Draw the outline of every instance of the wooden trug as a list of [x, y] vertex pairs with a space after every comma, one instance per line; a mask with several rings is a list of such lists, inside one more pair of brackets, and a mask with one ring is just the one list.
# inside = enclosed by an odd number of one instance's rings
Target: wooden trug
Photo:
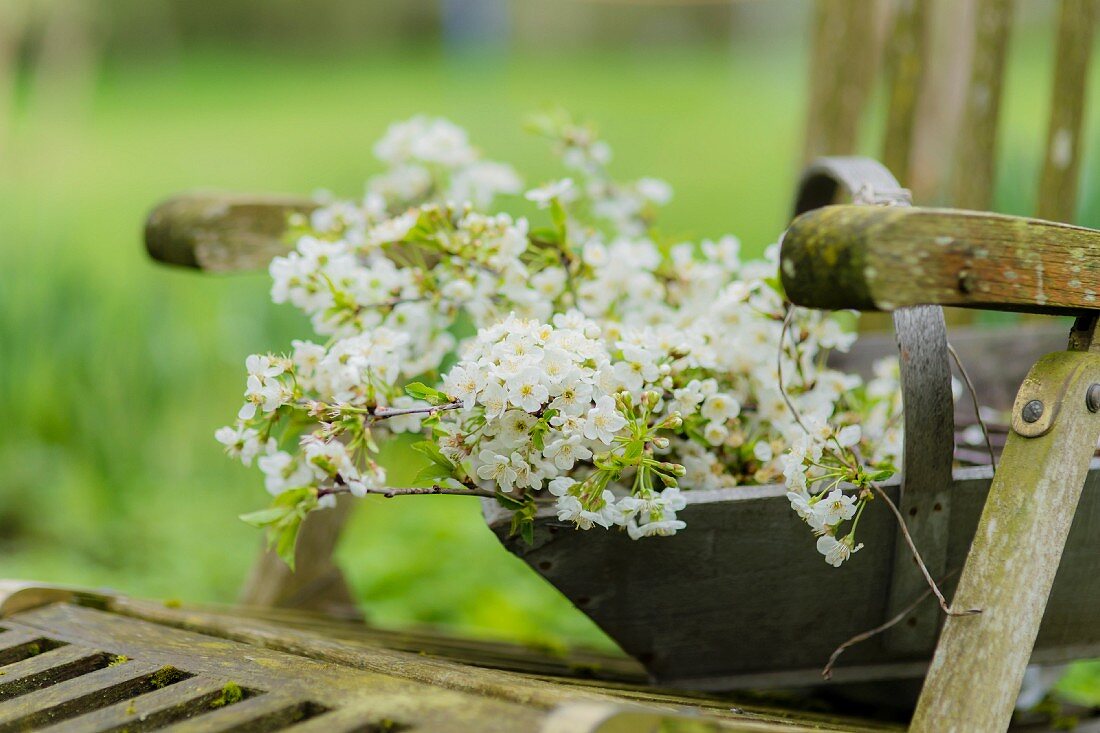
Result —
[[[882, 622], [901, 599], [886, 597], [906, 557], [870, 552], [838, 573], [822, 564], [797, 522], [791, 522], [781, 486], [765, 486], [717, 492], [691, 492], [685, 515], [693, 531], [672, 539], [637, 544], [610, 533], [579, 533], [558, 525], [549, 513], [540, 516], [533, 548], [503, 540], [600, 624], [660, 680], [706, 688], [818, 683], [820, 665], [838, 641]], [[1071, 315], [1095, 308], [1097, 233], [1063, 224], [972, 211], [839, 206], [808, 213], [795, 222], [784, 242], [783, 279], [792, 297], [806, 305], [883, 310], [927, 304]], [[931, 680], [917, 724], [929, 730], [968, 728], [961, 697], [990, 701], [991, 715], [1003, 717], [1030, 637], [1036, 640], [1032, 661], [1057, 661], [1100, 654], [1100, 581], [1091, 570], [1100, 523], [1100, 473], [1092, 463], [1074, 516], [1071, 488], [1050, 527], [1015, 525], [1054, 546], [1069, 532], [1040, 628], [1029, 627], [1043, 611], [1036, 592], [1020, 632], [1004, 656], [1005, 678], [965, 680], [936, 662], [936, 675], [956, 681], [953, 687]], [[151, 254], [166, 261], [215, 271], [260, 266], [287, 246], [280, 237], [287, 210], [307, 211], [312, 204], [300, 199], [232, 198], [192, 196], [159, 208], [146, 233]], [[818, 1], [805, 155], [849, 153], [855, 148], [873, 76], [878, 40], [864, 2]], [[982, 210], [990, 205], [996, 168], [996, 133], [1013, 4], [1007, 0], [973, 0], [974, 24], [948, 23], [969, 32], [966, 90], [951, 185], [953, 204]], [[1069, 0], [1063, 3], [1039, 214], [1062, 221], [1071, 220], [1080, 160], [1085, 81], [1096, 2]], [[904, 93], [932, 64], [940, 48], [925, 10], [904, 2], [894, 17], [889, 125], [885, 139], [889, 158], [918, 169], [920, 132], [926, 120], [952, 106], [941, 100]], [[955, 468], [938, 521], [942, 569], [961, 568], [987, 499], [994, 514], [1011, 476], [1000, 475], [992, 490], [990, 468]], [[893, 632], [847, 652], [834, 682], [921, 678], [932, 656], [932, 637], [918, 612], [915, 632], [899, 644]], [[988, 377], [978, 381], [981, 395], [1011, 395], [1044, 347], [1026, 348], [1012, 330], [1000, 337], [962, 336], [952, 331], [952, 340], [981, 342], [980, 356], [963, 359]], [[891, 518], [880, 515], [860, 523], [869, 547], [894, 547], [898, 536]], [[980, 638], [987, 617], [952, 619], [959, 640]], [[1025, 573], [1040, 590], [1058, 559], [1049, 553]], [[1027, 453], [1056, 439], [1028, 438], [1028, 449], [1012, 448], [1005, 464], [1028, 466]], [[485, 506], [493, 530], [503, 534], [503, 517], [495, 506]], [[750, 536], [739, 527], [775, 527], [767, 536]], [[1037, 487], [1044, 479], [1034, 471], [1017, 476]], [[964, 574], [962, 596], [968, 579], [984, 577], [979, 569]], [[936, 3], [938, 30], [948, 3]], [[646, 590], [646, 604], [637, 604], [639, 587]], [[1000, 545], [982, 550], [1002, 558]], [[842, 598], [845, 614], [831, 612]], [[903, 501], [896, 483], [886, 488]], [[329, 562], [321, 556], [298, 563]], [[1001, 608], [991, 595], [990, 610]]]

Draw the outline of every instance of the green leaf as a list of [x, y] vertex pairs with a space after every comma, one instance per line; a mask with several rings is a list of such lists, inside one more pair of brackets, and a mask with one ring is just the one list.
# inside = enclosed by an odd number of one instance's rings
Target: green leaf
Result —
[[255, 527], [260, 528], [276, 523], [285, 517], [291, 510], [285, 507], [273, 507], [266, 509], [239, 515], [239, 519], [248, 524]]
[[514, 511], [522, 510], [525, 506], [524, 501], [512, 497], [501, 491], [497, 491], [495, 495], [496, 499], [500, 505], [507, 509]]
[[421, 441], [410, 445], [411, 449], [425, 456], [435, 464], [447, 470], [447, 475], [452, 475], [454, 468], [454, 464], [443, 455], [437, 444], [431, 441]]
[[535, 240], [543, 241], [554, 244], [561, 244], [561, 233], [556, 229], [544, 227], [535, 229], [530, 232], [530, 237]]
[[446, 479], [451, 477], [451, 471], [433, 462], [420, 470], [414, 478], [414, 483], [436, 483], [442, 479]]
[[872, 481], [878, 482], [887, 480], [896, 474], [896, 470], [892, 469], [881, 469], [869, 475], [869, 479]]
[[276, 496], [273, 502], [273, 507], [284, 507], [293, 508], [309, 498], [311, 496], [316, 497], [316, 490], [311, 487], [302, 487], [288, 490]]
[[427, 402], [432, 405], [440, 405], [452, 403], [452, 399], [445, 393], [437, 389], [428, 386], [420, 382], [414, 382], [406, 385], [405, 390], [409, 396], [419, 400]]
[[289, 520], [277, 528], [272, 528], [272, 540], [276, 554], [283, 560], [292, 571], [295, 569], [295, 551], [298, 535], [303, 517], [296, 515], [290, 515]]
[[521, 524], [520, 533], [525, 542], [529, 545], [533, 545], [534, 541], [534, 523], [533, 519], [525, 519]]
[[565, 241], [566, 235], [567, 214], [560, 201], [556, 197], [550, 201], [550, 212], [553, 223], [558, 235], [559, 241]]

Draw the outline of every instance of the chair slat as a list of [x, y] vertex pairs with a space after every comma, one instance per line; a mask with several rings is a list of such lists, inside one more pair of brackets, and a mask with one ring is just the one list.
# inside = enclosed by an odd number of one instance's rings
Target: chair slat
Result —
[[986, 210], [990, 208], [994, 183], [996, 138], [1007, 48], [1013, 13], [1013, 0], [979, 0], [977, 5], [971, 67], [961, 128], [955, 153], [955, 166], [952, 180], [951, 203], [961, 208]]
[[1045, 314], [1069, 315], [1100, 308], [1100, 231], [1034, 219], [971, 211], [895, 207], [831, 206], [809, 212], [794, 221], [783, 239], [780, 274], [788, 296], [799, 305], [828, 309], [891, 310], [904, 306], [932, 304]]
[[1068, 222], [1072, 221], [1076, 207], [1082, 148], [1081, 134], [1094, 29], [1100, 9], [1098, 0], [1063, 0], [1061, 6], [1050, 114], [1039, 192], [1037, 215], [1045, 219]]
[[809, 88], [810, 96], [808, 105], [804, 160], [808, 161], [824, 155], [845, 155], [855, 152], [858, 137], [859, 123], [869, 97], [874, 80], [875, 63], [878, 53], [876, 9], [880, 3], [870, 3], [865, 0], [817, 0], [814, 19]]
[[284, 239], [289, 216], [294, 213], [307, 213], [318, 207], [318, 203], [300, 196], [190, 193], [176, 196], [160, 204], [150, 214], [145, 225], [145, 243], [150, 256], [161, 262], [210, 271], [225, 272], [262, 269], [276, 256], [287, 251], [291, 246]]
[[58, 723], [43, 729], [38, 733], [103, 733], [107, 731], [125, 731], [129, 733], [158, 729], [170, 723], [200, 716], [233, 704], [226, 700], [224, 690], [225, 682], [208, 678], [195, 677]]
[[112, 656], [90, 648], [77, 645], [65, 645], [41, 653], [5, 667], [0, 678], [0, 701], [11, 699], [109, 666]]

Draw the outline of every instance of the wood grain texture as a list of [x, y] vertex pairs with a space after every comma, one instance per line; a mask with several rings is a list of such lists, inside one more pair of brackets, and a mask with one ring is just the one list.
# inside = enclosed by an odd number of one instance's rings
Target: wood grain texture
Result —
[[[943, 311], [938, 306], [915, 306], [894, 311], [894, 322], [898, 349], [904, 413], [904, 443], [899, 507], [908, 524], [909, 531], [929, 572], [935, 577], [943, 577], [947, 570], [947, 541], [951, 503], [952, 470], [954, 454], [954, 407], [951, 388], [951, 369]], [[887, 614], [894, 617], [925, 590], [926, 582], [903, 537], [898, 536], [894, 550], [894, 568], [890, 580]], [[926, 604], [912, 612], [908, 622], [886, 631], [885, 644], [900, 653], [917, 653], [935, 641], [939, 627], [939, 608], [933, 604]]]
[[1016, 404], [1017, 412], [1028, 401], [1040, 399], [1055, 419], [1047, 432], [1030, 437], [1011, 433], [984, 508], [951, 607], [956, 610], [982, 609], [979, 615], [948, 617], [934, 656], [910, 728], [917, 733], [1003, 730], [1007, 727], [1071, 528], [1100, 432], [1100, 415], [1086, 410], [1085, 395], [1090, 384], [1100, 383], [1100, 355], [1082, 352], [1058, 352], [1039, 360], [1022, 386]]
[[1006, 57], [1013, 15], [1014, 0], [977, 0], [969, 82], [965, 93], [963, 117], [955, 151], [951, 193], [951, 203], [959, 208], [982, 210], [989, 209], [992, 201], [997, 133]]
[[[535, 731], [563, 708], [600, 706], [607, 716], [636, 715], [632, 720], [663, 724], [661, 730], [862, 731], [897, 729], [833, 715], [796, 712], [730, 697], [663, 690], [636, 683], [610, 683], [588, 678], [578, 669], [569, 674], [536, 674], [480, 667], [428, 651], [398, 651], [380, 643], [371, 630], [345, 624], [341, 635], [318, 629], [306, 631], [288, 623], [260, 620], [225, 609], [220, 614], [113, 598], [111, 613], [59, 604], [21, 613], [5, 622], [74, 644], [94, 641], [97, 647], [131, 659], [118, 667], [167, 664], [193, 675], [173, 684], [137, 695], [127, 705], [110, 702], [64, 719], [72, 731], [104, 731], [95, 725], [129, 719], [138, 731], [142, 714], [158, 725], [171, 722], [177, 731], [270, 730], [297, 719], [303, 731], [415, 730], [420, 731]], [[232, 681], [247, 692], [243, 700], [217, 709], [211, 706], [214, 683]], [[27, 696], [27, 706], [0, 702], [0, 715], [54, 704], [39, 691]], [[615, 730], [592, 725], [569, 728], [576, 731]], [[476, 647], [478, 642], [466, 640], [460, 643]]]
[[1100, 10], [1100, 0], [1064, 0], [1060, 5], [1060, 15], [1055, 66], [1051, 97], [1051, 104], [1043, 166], [1040, 182], [1037, 215], [1041, 218], [1072, 223], [1076, 207], [1083, 145], [1081, 134], [1086, 102], [1094, 29]]
[[[867, 546], [840, 569], [827, 566], [813, 546], [813, 536], [791, 511], [783, 485], [685, 492], [689, 504], [680, 514], [689, 529], [672, 537], [636, 542], [619, 532], [581, 532], [559, 522], [548, 509], [538, 517], [534, 546], [507, 536], [509, 518], [486, 503], [487, 520], [502, 542], [563, 593], [627, 651], [643, 662], [658, 682], [687, 688], [721, 690], [822, 684], [821, 669], [838, 643], [885, 622], [897, 529], [887, 509], [873, 505], [860, 522], [859, 540]], [[1048, 663], [1100, 655], [1100, 576], [1094, 572], [1095, 547], [1100, 541], [1100, 463], [1093, 463], [1031, 660]], [[881, 635], [851, 649], [841, 658], [829, 686], [869, 680], [914, 679], [923, 677], [934, 648], [931, 643], [916, 653], [892, 651]], [[952, 501], [946, 545], [947, 568], [962, 568], [991, 482], [990, 468], [956, 469], [950, 489]], [[638, 603], [638, 588], [644, 588], [644, 602]], [[887, 487], [897, 499], [897, 484]], [[954, 584], [944, 584], [949, 598]]]
[[889, 207], [834, 206], [812, 211], [796, 219], [783, 237], [780, 274], [788, 296], [799, 305], [826, 309], [891, 310], [908, 305], [933, 304], [982, 309], [1068, 315], [1099, 308], [1100, 279], [1100, 231], [1032, 219], [960, 210]]
[[308, 198], [293, 196], [211, 193], [188, 193], [175, 196], [159, 204], [148, 216], [145, 227], [145, 243], [148, 252], [153, 259], [166, 263], [216, 272], [228, 272], [263, 269], [275, 255], [284, 254], [291, 246], [284, 239], [288, 217], [293, 213], [307, 213], [320, 206]]

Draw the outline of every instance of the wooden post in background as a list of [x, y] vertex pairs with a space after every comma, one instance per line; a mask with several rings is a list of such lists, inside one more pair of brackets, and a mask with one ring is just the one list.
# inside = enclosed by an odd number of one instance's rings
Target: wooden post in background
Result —
[[1100, 0], [1065, 0], [1061, 3], [1050, 113], [1039, 192], [1037, 215], [1041, 218], [1072, 223], [1075, 213], [1083, 143], [1081, 133], [1085, 107], [1088, 74], [1094, 30], [1100, 10]]
[[1008, 43], [1013, 14], [1013, 0], [977, 0], [970, 74], [965, 96], [963, 120], [954, 157], [954, 167], [951, 190], [951, 204], [960, 208], [976, 210], [989, 210], [992, 202], [995, 171], [996, 143], [999, 113]]
[[929, 10], [928, 3], [921, 0], [900, 0], [896, 8], [889, 42], [885, 50], [888, 97], [887, 116], [882, 158], [884, 164], [904, 187], [909, 185], [909, 169], [915, 125], [917, 120], [919, 93], [927, 59]]
[[927, 15], [928, 33], [924, 65], [913, 126], [913, 136], [908, 175], [904, 183], [912, 192], [914, 203], [918, 205], [931, 205], [945, 202], [952, 158], [961, 122], [972, 53], [975, 9], [976, 0], [922, 0]]
[[881, 3], [867, 0], [817, 0], [813, 22], [806, 134], [803, 155], [804, 163], [825, 155], [844, 155], [856, 152], [860, 121], [870, 95], [881, 46], [877, 19]]

